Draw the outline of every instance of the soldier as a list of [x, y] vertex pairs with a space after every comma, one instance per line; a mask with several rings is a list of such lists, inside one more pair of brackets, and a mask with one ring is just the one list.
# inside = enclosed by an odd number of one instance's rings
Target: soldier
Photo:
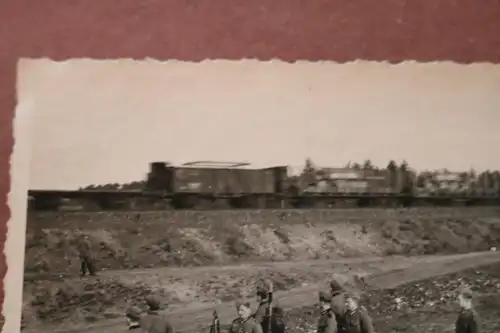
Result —
[[464, 287], [459, 290], [458, 295], [458, 300], [460, 307], [460, 312], [458, 317], [455, 323], [455, 333], [479, 333], [480, 331], [479, 318], [473, 307], [472, 301], [473, 297], [472, 290], [466, 287]]
[[360, 298], [358, 294], [354, 292], [344, 293], [345, 297], [345, 306], [346, 310], [344, 316], [343, 325], [339, 333], [374, 333], [374, 330], [372, 322], [367, 310], [364, 306], [360, 306]]
[[[261, 327], [263, 333], [268, 333], [269, 327], [269, 323], [268, 312], [270, 304], [269, 299], [270, 289], [264, 286], [257, 286], [257, 297], [259, 304], [258, 308], [253, 316], [255, 320]], [[272, 308], [271, 319], [271, 333], [282, 333], [285, 331], [284, 316], [284, 312], [282, 308], [278, 306], [275, 304], [271, 304]]]
[[170, 322], [163, 315], [159, 314], [160, 306], [160, 302], [156, 297], [152, 296], [148, 296], [146, 299], [146, 303], [149, 309], [146, 315], [142, 316], [140, 320], [140, 326], [144, 332], [151, 333], [174, 333], [174, 330]]
[[323, 291], [319, 293], [319, 303], [321, 314], [318, 320], [317, 333], [338, 333], [338, 327], [335, 315], [331, 308], [331, 302], [332, 298], [330, 293]]
[[338, 327], [339, 333], [344, 325], [345, 310], [346, 312], [345, 305], [345, 292], [344, 287], [335, 279], [331, 281], [330, 286], [331, 304], [331, 308], [335, 316]]
[[128, 328], [129, 331], [136, 332], [141, 332], [140, 324], [139, 324], [141, 317], [141, 310], [136, 307], [132, 307], [126, 310], [126, 317]]
[[262, 323], [266, 315], [266, 314], [268, 307], [268, 302], [267, 300], [268, 296], [268, 292], [269, 292], [266, 287], [262, 286], [258, 286], [256, 294], [257, 294], [257, 300], [259, 303], [258, 307], [254, 315], [253, 316], [256, 322], [260, 324], [262, 327]]
[[91, 245], [87, 235], [83, 235], [81, 234], [79, 239], [77, 243], [77, 249], [79, 254], [81, 265], [81, 276], [85, 276], [88, 271], [91, 276], [96, 276], [95, 268], [91, 251]]
[[229, 333], [262, 333], [261, 327], [255, 320], [252, 316], [250, 304], [249, 302], [239, 302], [235, 305], [238, 312], [238, 317], [233, 321], [229, 330]]

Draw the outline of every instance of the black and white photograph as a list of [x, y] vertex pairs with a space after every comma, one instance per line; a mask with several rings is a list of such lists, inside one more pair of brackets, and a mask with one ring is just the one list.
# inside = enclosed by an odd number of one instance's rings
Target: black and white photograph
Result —
[[500, 331], [500, 165], [500, 66], [484, 63], [461, 65], [449, 62], [395, 64], [363, 61], [345, 63], [297, 61], [207, 60], [199, 62], [143, 60], [74, 60], [23, 59], [18, 63], [17, 114], [30, 116], [30, 149], [21, 328], [26, 333], [106, 333], [132, 332], [153, 333], [419, 333], [424, 332], [491, 333]]

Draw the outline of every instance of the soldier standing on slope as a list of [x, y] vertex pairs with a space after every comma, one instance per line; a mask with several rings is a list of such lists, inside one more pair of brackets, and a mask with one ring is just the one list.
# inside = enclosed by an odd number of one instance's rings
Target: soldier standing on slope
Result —
[[319, 303], [321, 314], [318, 320], [317, 333], [338, 333], [338, 327], [335, 315], [331, 307], [331, 302], [332, 298], [330, 293], [323, 291], [319, 293]]
[[169, 320], [164, 316], [159, 313], [160, 307], [160, 302], [156, 297], [152, 296], [148, 296], [146, 299], [146, 303], [149, 309], [146, 315], [142, 316], [140, 320], [140, 326], [144, 332], [151, 333], [174, 333], [174, 329]]
[[374, 330], [372, 322], [367, 310], [364, 306], [360, 306], [360, 296], [354, 292], [350, 292], [345, 294], [345, 305], [346, 309], [343, 320], [343, 325], [342, 330], [338, 333], [374, 333]]
[[80, 231], [80, 236], [77, 242], [77, 248], [81, 264], [81, 276], [85, 276], [88, 271], [91, 276], [96, 276], [95, 268], [91, 251], [91, 245], [87, 235], [83, 235]]
[[252, 314], [251, 307], [249, 302], [240, 301], [236, 304], [236, 308], [238, 312], [238, 317], [233, 321], [229, 330], [229, 333], [262, 333], [261, 326], [256, 322], [254, 318], [252, 318]]
[[473, 297], [472, 289], [471, 291], [468, 287], [464, 287], [459, 290], [458, 299], [461, 309], [458, 317], [455, 323], [455, 333], [480, 333], [479, 317], [473, 307], [472, 301]]

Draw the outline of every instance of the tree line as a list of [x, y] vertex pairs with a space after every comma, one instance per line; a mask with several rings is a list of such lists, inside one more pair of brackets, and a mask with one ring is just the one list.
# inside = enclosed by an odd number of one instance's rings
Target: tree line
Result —
[[[446, 169], [430, 171], [415, 172], [410, 166], [408, 162], [403, 160], [400, 164], [393, 160], [389, 161], [385, 167], [379, 167], [373, 164], [371, 160], [368, 159], [361, 163], [355, 162], [348, 162], [344, 167], [354, 170], [365, 171], [373, 171], [373, 173], [386, 171], [389, 173], [390, 183], [396, 182], [397, 177], [405, 177], [404, 182], [408, 186], [424, 187], [427, 183], [437, 185], [438, 181], [436, 175], [441, 174], [452, 173]], [[478, 173], [474, 170], [471, 170], [458, 173], [461, 181], [465, 183], [469, 182], [473, 186], [484, 188], [500, 188], [500, 171], [496, 170], [487, 170]], [[317, 179], [317, 175], [324, 173], [326, 169], [319, 167], [309, 158], [307, 158], [303, 168], [299, 175], [291, 176], [289, 180], [294, 181], [299, 179], [304, 182], [311, 183]], [[98, 185], [93, 184], [81, 188], [78, 190], [139, 190], [143, 188], [145, 184], [145, 180], [122, 184], [113, 183]]]
[[[383, 168], [375, 166], [368, 158], [362, 163], [350, 162], [345, 165], [345, 168], [349, 168], [355, 170], [371, 171], [380, 172], [387, 171], [389, 175], [390, 181], [392, 184], [396, 179], [399, 171], [400, 177], [404, 177], [404, 183], [408, 186], [424, 187], [428, 184], [433, 185], [438, 185], [439, 181], [436, 176], [444, 174], [457, 174], [459, 182], [466, 184], [470, 187], [475, 187], [487, 189], [500, 189], [500, 171], [496, 170], [486, 170], [481, 172], [477, 172], [472, 169], [468, 171], [456, 172], [452, 172], [445, 168], [438, 170], [426, 170], [421, 172], [417, 172], [411, 168], [408, 162], [404, 160], [399, 164], [396, 161], [392, 160]], [[296, 178], [315, 180], [317, 174], [321, 175], [323, 169], [318, 167], [308, 158], [302, 171]]]

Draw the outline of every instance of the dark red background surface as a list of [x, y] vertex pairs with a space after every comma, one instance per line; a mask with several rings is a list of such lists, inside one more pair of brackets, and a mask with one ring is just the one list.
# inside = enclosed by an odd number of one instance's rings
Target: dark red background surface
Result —
[[[7, 230], [6, 225], [10, 213], [6, 200], [10, 185], [9, 161], [12, 150], [12, 119], [16, 102], [15, 95], [16, 61], [20, 57], [49, 57], [56, 60], [79, 57], [106, 58], [145, 58], [195, 60], [222, 58], [228, 59], [255, 58], [265, 60], [277, 58], [289, 61], [302, 60], [334, 60], [342, 62], [358, 59], [398, 62], [406, 60], [430, 61], [449, 60], [463, 63], [488, 61], [500, 63], [500, 0], [379, 0], [167, 0], [98, 0], [45, 1], [5, 0], [0, 3], [0, 243], [3, 250]], [[6, 270], [5, 255], [0, 257], [0, 274], [3, 280]], [[3, 283], [0, 289], [0, 304], [3, 304]]]

